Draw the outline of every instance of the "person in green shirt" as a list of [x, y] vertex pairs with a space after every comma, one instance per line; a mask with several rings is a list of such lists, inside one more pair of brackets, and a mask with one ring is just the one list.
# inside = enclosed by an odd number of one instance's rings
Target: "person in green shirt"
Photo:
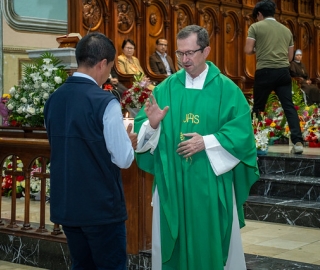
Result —
[[291, 132], [291, 140], [294, 144], [290, 153], [297, 154], [303, 154], [303, 140], [298, 115], [292, 100], [292, 81], [289, 70], [289, 62], [293, 57], [293, 37], [291, 31], [284, 25], [276, 21], [274, 17], [276, 5], [272, 0], [263, 0], [257, 3], [253, 11], [253, 18], [259, 20], [248, 28], [248, 35], [244, 49], [245, 53], [250, 55], [255, 54], [257, 60], [253, 91], [254, 101], [252, 112], [259, 118], [261, 112], [264, 112], [268, 97], [273, 90], [277, 94], [282, 106]]
[[139, 168], [154, 175], [153, 204], [152, 269], [192, 270], [196, 269], [207, 270], [245, 270], [246, 266], [241, 242], [240, 227], [244, 226], [243, 204], [247, 199], [251, 185], [259, 178], [256, 149], [252, 127], [249, 106], [241, 90], [212, 63], [206, 60], [210, 51], [208, 31], [198, 25], [188, 25], [177, 34], [177, 49], [176, 54], [184, 68], [170, 76], [155, 88], [150, 98], [135, 119], [135, 132], [139, 132], [136, 158]]

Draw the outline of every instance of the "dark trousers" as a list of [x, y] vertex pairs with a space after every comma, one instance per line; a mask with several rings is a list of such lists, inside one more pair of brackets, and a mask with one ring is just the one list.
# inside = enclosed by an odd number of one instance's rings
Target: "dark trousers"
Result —
[[127, 257], [126, 254], [126, 230], [124, 222], [111, 224], [94, 226], [73, 227], [65, 226], [62, 227], [67, 238], [68, 246], [70, 251], [72, 262], [72, 270], [125, 270]]
[[273, 90], [274, 90], [280, 101], [286, 117], [288, 122], [289, 127], [291, 132], [291, 139], [294, 144], [298, 142], [303, 142], [298, 115], [293, 103], [292, 98], [292, 80], [289, 72], [289, 68], [279, 68], [277, 69], [267, 68], [256, 70], [254, 84], [254, 89], [253, 93], [254, 97], [253, 113], [256, 113], [257, 116], [266, 109], [265, 107], [268, 97]]

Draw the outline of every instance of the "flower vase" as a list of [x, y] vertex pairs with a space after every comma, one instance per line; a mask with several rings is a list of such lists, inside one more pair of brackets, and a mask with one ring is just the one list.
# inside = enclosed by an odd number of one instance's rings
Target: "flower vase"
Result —
[[268, 151], [268, 147], [266, 150], [257, 149], [257, 154], [258, 156], [263, 155], [267, 155]]
[[132, 108], [128, 107], [127, 109], [129, 113], [129, 118], [135, 118], [138, 113], [140, 110], [139, 108]]

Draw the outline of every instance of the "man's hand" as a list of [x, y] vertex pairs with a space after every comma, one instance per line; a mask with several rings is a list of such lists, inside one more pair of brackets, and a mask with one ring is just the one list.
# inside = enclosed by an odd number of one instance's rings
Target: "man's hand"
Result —
[[[159, 125], [160, 121], [164, 118], [166, 114], [169, 109], [169, 108], [167, 105], [162, 111], [159, 107], [153, 95], [151, 94], [149, 98], [146, 102], [145, 105], [145, 109], [144, 109], [148, 117], [150, 125], [153, 129], [156, 129]], [[151, 98], [151, 102], [150, 100]]]
[[110, 81], [112, 84], [117, 85], [118, 83], [118, 79], [116, 78], [111, 78]]
[[197, 133], [185, 133], [187, 134], [182, 134], [187, 137], [192, 137], [191, 139], [181, 142], [178, 146], [177, 152], [179, 155], [183, 155], [184, 158], [186, 158], [190, 157], [196, 153], [197, 153], [205, 149], [205, 146], [204, 141], [202, 136]]
[[133, 133], [132, 131], [133, 127], [134, 126], [130, 123], [127, 128], [127, 133], [129, 137], [129, 138], [131, 141], [133, 149], [136, 150], [137, 146], [137, 133]]

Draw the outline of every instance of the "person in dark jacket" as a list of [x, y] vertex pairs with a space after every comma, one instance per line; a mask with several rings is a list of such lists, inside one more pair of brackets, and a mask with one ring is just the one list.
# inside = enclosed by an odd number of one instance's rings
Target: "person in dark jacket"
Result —
[[105, 91], [100, 87], [107, 79], [114, 63], [115, 53], [115, 48], [111, 40], [101, 33], [91, 33], [81, 39], [76, 48], [76, 57], [78, 69], [66, 82], [51, 95], [45, 105], [44, 112], [46, 127], [51, 150], [50, 201], [50, 220], [54, 223], [61, 224], [67, 239], [72, 262], [72, 269], [126, 269], [126, 233], [125, 222], [127, 216], [120, 168], [129, 168], [134, 158], [134, 149], [136, 148], [137, 134], [131, 133], [132, 125], [126, 131], [123, 123], [123, 119], [119, 103], [109, 91]]
[[165, 38], [161, 38], [156, 40], [156, 50], [149, 58], [149, 64], [152, 71], [157, 74], [164, 74], [168, 76], [176, 72], [173, 62], [170, 56], [168, 55], [167, 54], [167, 50], [168, 42]]
[[306, 93], [308, 105], [315, 104], [313, 103], [320, 104], [320, 89], [314, 84], [312, 84], [312, 82], [306, 69], [305, 65], [301, 62], [302, 58], [302, 51], [298, 48], [294, 53], [294, 57], [290, 64], [290, 75], [293, 77], [299, 77], [301, 80], [301, 89]]

